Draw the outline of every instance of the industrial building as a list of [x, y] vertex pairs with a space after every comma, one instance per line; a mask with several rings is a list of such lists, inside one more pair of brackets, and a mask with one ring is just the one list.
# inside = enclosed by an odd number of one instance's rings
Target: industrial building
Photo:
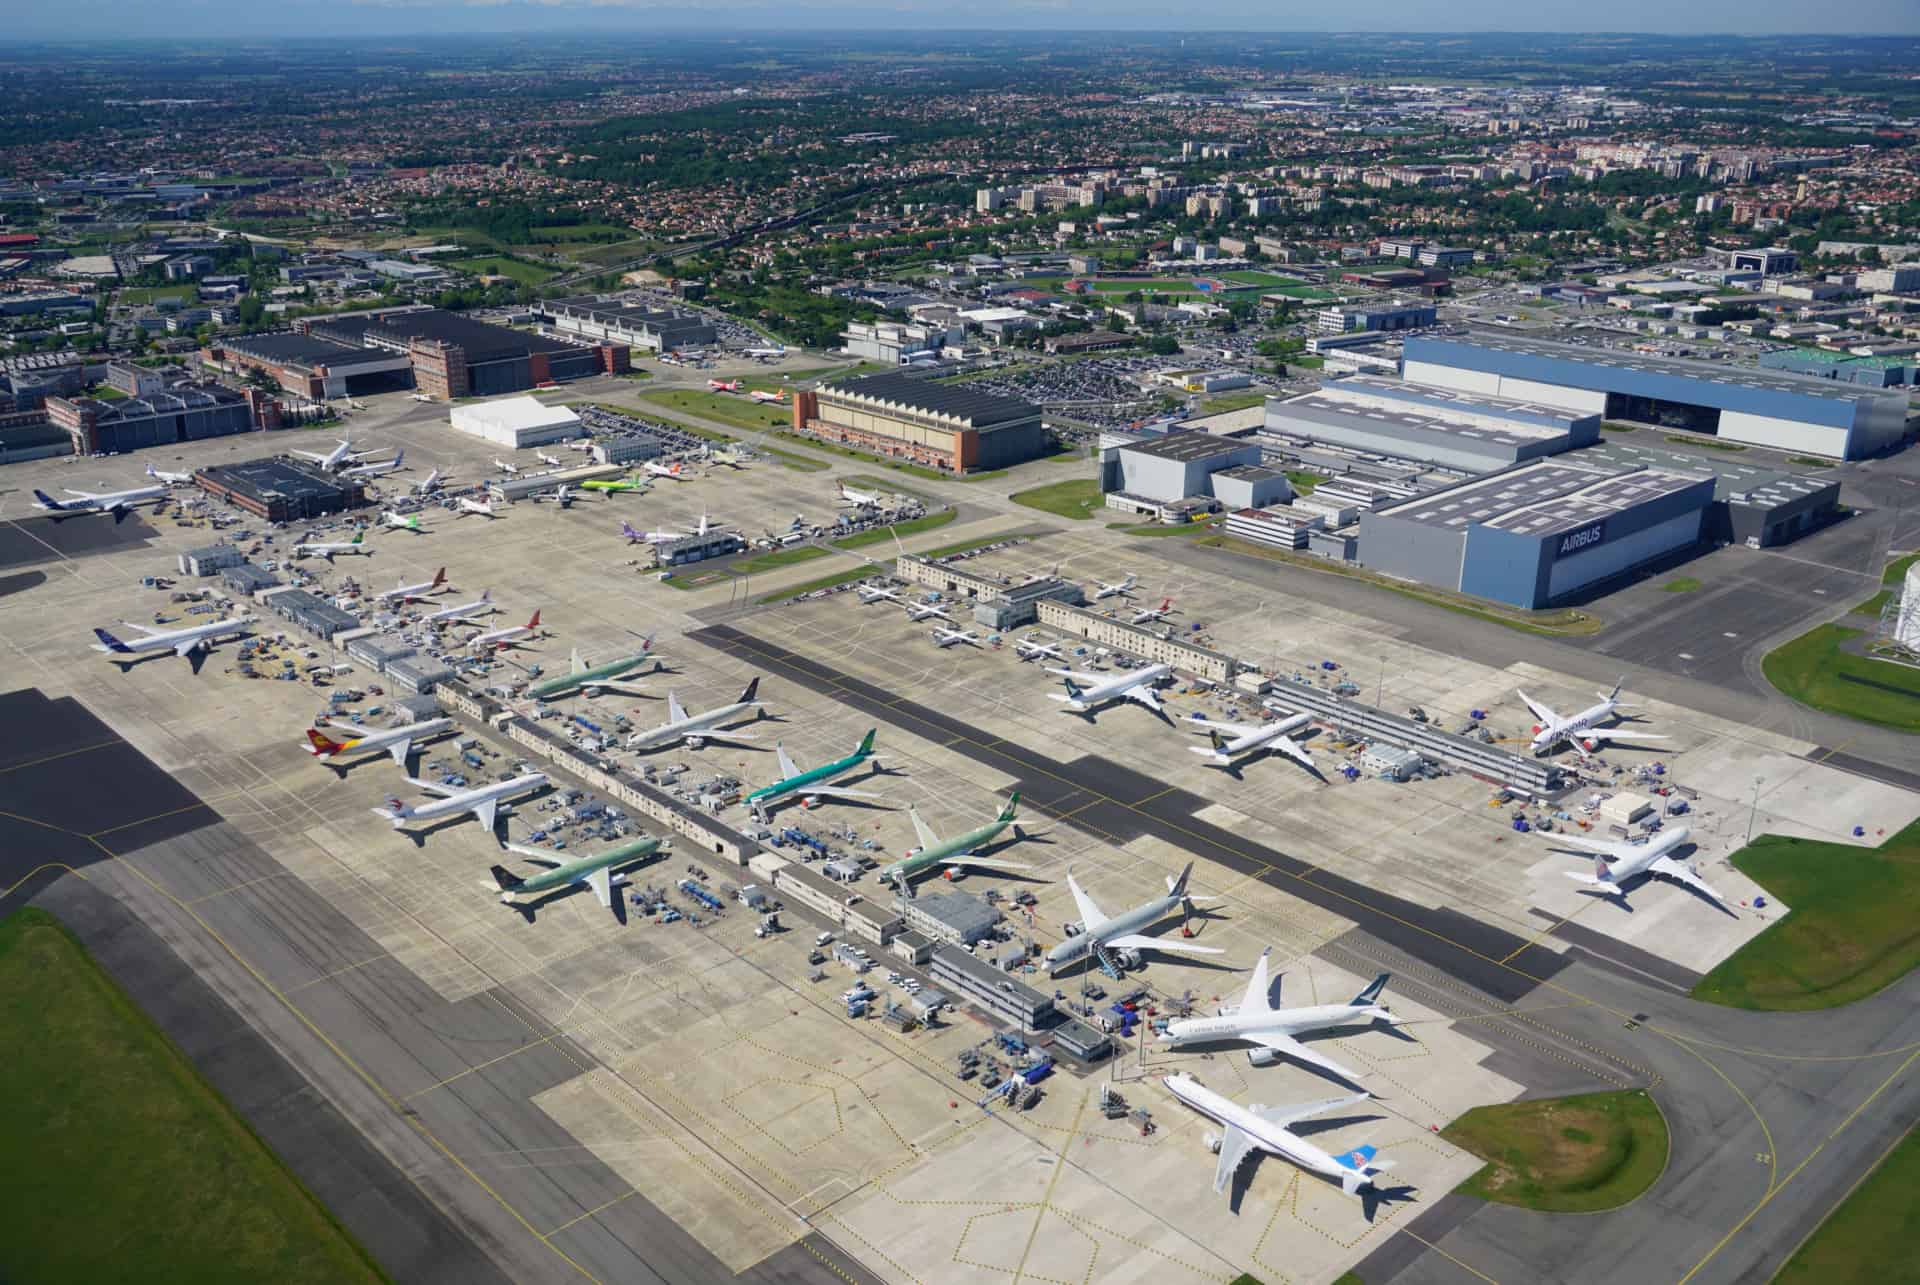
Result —
[[852, 322], [841, 334], [843, 351], [850, 356], [887, 365], [899, 365], [917, 356], [938, 355], [949, 340], [949, 331], [944, 327], [893, 322], [864, 323]]
[[1361, 453], [1421, 462], [1470, 473], [1490, 472], [1599, 441], [1602, 425], [1599, 415], [1539, 402], [1393, 380], [1373, 375], [1355, 375], [1297, 397], [1267, 402], [1264, 431], [1300, 441], [1326, 444]]
[[957, 996], [1026, 1031], [1050, 1019], [1055, 1013], [1053, 998], [956, 946], [942, 945], [934, 948], [928, 971], [932, 978]]
[[437, 309], [419, 309], [327, 317], [307, 322], [307, 334], [351, 347], [379, 349], [405, 356], [412, 365], [416, 389], [443, 400], [521, 392], [546, 384], [625, 370], [631, 362], [626, 345], [584, 345], [522, 332]]
[[0, 465], [25, 461], [73, 454], [73, 440], [68, 432], [49, 423], [45, 410], [0, 412]]
[[203, 490], [272, 523], [308, 520], [349, 510], [366, 504], [365, 488], [355, 480], [328, 474], [314, 465], [283, 457], [275, 457], [205, 467], [193, 473], [195, 483]]
[[144, 396], [107, 401], [89, 397], [47, 397], [47, 422], [69, 434], [75, 454], [115, 453], [249, 432], [257, 428], [277, 427], [277, 404], [260, 393], [244, 394], [213, 384], [182, 384]]
[[1037, 622], [1056, 631], [1143, 658], [1150, 663], [1163, 663], [1221, 684], [1231, 680], [1239, 665], [1233, 657], [1186, 641], [1162, 625], [1160, 633], [1096, 611], [1049, 600], [1038, 603]]
[[189, 549], [177, 555], [177, 570], [180, 575], [201, 578], [211, 577], [228, 568], [245, 561], [245, 554], [237, 547], [228, 543], [217, 543], [212, 545]]
[[1572, 462], [1623, 469], [1646, 467], [1677, 474], [1711, 477], [1716, 485], [1708, 511], [1705, 539], [1713, 544], [1740, 543], [1758, 547], [1772, 547], [1789, 542], [1841, 518], [1841, 483], [1837, 477], [1790, 473], [1749, 464], [1737, 456], [1711, 459], [1637, 445], [1624, 440], [1606, 440], [1571, 457]]
[[998, 469], [1037, 458], [1047, 446], [1039, 407], [1027, 401], [973, 390], [964, 384], [946, 384], [901, 373], [884, 373], [832, 383], [794, 394], [794, 430], [844, 445], [956, 473]]
[[616, 479], [626, 475], [625, 468], [615, 465], [590, 464], [538, 473], [491, 478], [484, 484], [489, 498], [497, 502], [512, 503], [540, 494], [555, 492], [561, 487], [576, 488], [586, 481]]
[[1293, 497], [1293, 487], [1284, 472], [1261, 465], [1241, 465], [1214, 472], [1209, 479], [1213, 495], [1228, 509], [1256, 508], [1268, 505], [1285, 503]]
[[1861, 356], [1818, 349], [1789, 348], [1761, 354], [1757, 362], [1762, 368], [1879, 388], [1920, 385], [1920, 356]]
[[1323, 334], [1340, 334], [1350, 332], [1384, 332], [1427, 327], [1437, 324], [1437, 306], [1431, 303], [1409, 303], [1397, 302], [1331, 306], [1320, 311], [1316, 320], [1317, 330]]
[[679, 538], [652, 544], [657, 566], [676, 566], [728, 556], [746, 549], [746, 541], [738, 532], [727, 530], [710, 530], [704, 533], [690, 533]]
[[1908, 403], [1903, 393], [1835, 384], [1829, 380], [1508, 336], [1459, 339], [1413, 336], [1406, 340], [1404, 370], [1406, 380], [1476, 393], [1520, 398], [1602, 415], [1603, 419], [1644, 422], [1734, 442], [1845, 459], [1862, 458], [1894, 447], [1904, 436]]
[[578, 415], [566, 407], [548, 407], [529, 395], [451, 408], [449, 419], [453, 428], [509, 449], [521, 449], [584, 436], [586, 432]]
[[547, 302], [540, 307], [544, 317], [557, 331], [584, 339], [660, 352], [716, 344], [718, 334], [712, 322], [698, 313], [669, 309], [655, 309], [604, 302], [589, 296]]
[[982, 898], [960, 891], [939, 892], [931, 891], [917, 897], [896, 899], [895, 906], [908, 928], [922, 934], [932, 941], [967, 946], [988, 937], [1003, 916]]
[[455, 679], [457, 675], [450, 666], [428, 657], [416, 656], [393, 660], [387, 665], [384, 674], [398, 688], [414, 695], [424, 695]]
[[1706, 536], [1706, 511], [1715, 491], [1713, 478], [1647, 468], [1625, 471], [1542, 459], [1360, 515], [1360, 561], [1385, 574], [1530, 609], [1561, 601], [1652, 561], [1697, 546]]
[[1223, 470], [1263, 465], [1263, 451], [1258, 441], [1186, 431], [1124, 444], [1102, 452], [1102, 491], [1163, 503], [1172, 503], [1196, 497], [1212, 497], [1211, 476]]
[[1005, 589], [976, 602], [973, 611], [973, 621], [998, 632], [1034, 623], [1037, 618], [1038, 604], [1042, 601], [1056, 601], [1078, 605], [1085, 603], [1084, 591], [1078, 583], [1058, 578], [1041, 577]]
[[286, 391], [315, 400], [373, 394], [410, 388], [414, 382], [411, 361], [405, 356], [382, 350], [344, 344], [310, 334], [286, 333], [241, 336], [220, 340], [206, 351], [209, 358], [237, 370], [260, 370], [272, 378]]
[[269, 594], [264, 603], [278, 615], [320, 640], [329, 641], [340, 633], [358, 628], [360, 623], [356, 616], [303, 589], [289, 587]]

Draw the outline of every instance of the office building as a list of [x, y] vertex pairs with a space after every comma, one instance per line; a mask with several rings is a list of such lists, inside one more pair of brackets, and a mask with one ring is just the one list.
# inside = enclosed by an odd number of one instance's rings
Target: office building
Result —
[[245, 560], [245, 554], [233, 544], [217, 543], [212, 545], [190, 549], [177, 555], [177, 571], [183, 576], [191, 576], [197, 578], [209, 578], [230, 567], [237, 565]]
[[304, 589], [288, 588], [267, 595], [265, 603], [273, 612], [319, 640], [330, 641], [336, 634], [359, 628], [359, 618]]
[[1242, 465], [1214, 471], [1209, 478], [1211, 493], [1228, 510], [1260, 508], [1268, 505], [1283, 504], [1293, 498], [1293, 489], [1284, 472], [1261, 465]]
[[508, 449], [522, 449], [585, 436], [586, 432], [577, 413], [563, 406], [548, 407], [529, 395], [451, 408], [449, 419], [453, 428]]
[[1356, 305], [1337, 305], [1321, 310], [1317, 317], [1317, 328], [1321, 334], [1340, 334], [1348, 332], [1383, 332], [1434, 326], [1437, 321], [1437, 307], [1429, 303], [1396, 302]]
[[546, 302], [541, 307], [542, 314], [557, 331], [583, 339], [638, 348], [653, 352], [667, 352], [716, 344], [718, 334], [712, 322], [699, 313], [676, 309], [659, 309], [602, 302], [590, 296]]
[[928, 890], [913, 898], [898, 898], [894, 907], [904, 919], [906, 927], [923, 935], [931, 941], [963, 946], [970, 945], [989, 936], [1001, 918], [1000, 913], [980, 897], [956, 890], [944, 892]]
[[1726, 270], [1734, 272], [1750, 271], [1759, 272], [1764, 276], [1791, 275], [1799, 270], [1797, 252], [1782, 248], [1772, 247], [1757, 249], [1728, 249], [1720, 251], [1727, 256]]
[[326, 473], [313, 464], [277, 457], [206, 467], [194, 472], [194, 481], [201, 489], [267, 521], [275, 523], [309, 520], [353, 509], [366, 503], [364, 487], [358, 482]]
[[841, 334], [844, 350], [848, 355], [886, 365], [898, 365], [918, 356], [937, 356], [948, 341], [949, 335], [946, 328], [915, 324], [886, 322], [874, 323], [851, 322]]
[[1477, 336], [1469, 341], [1416, 335], [1405, 340], [1404, 371], [1409, 381], [1478, 393], [1518, 398], [1735, 442], [1844, 459], [1861, 458], [1895, 446], [1905, 433], [1907, 408], [1904, 394], [1840, 385], [1822, 379], [1514, 337]]
[[76, 454], [112, 453], [249, 432], [258, 427], [277, 426], [277, 405], [261, 394], [243, 394], [215, 384], [181, 384], [145, 396], [106, 401], [88, 397], [48, 397], [46, 403], [48, 422], [70, 434]]
[[1780, 471], [1741, 455], [1707, 458], [1636, 444], [1633, 438], [1609, 438], [1570, 457], [1572, 462], [1624, 469], [1647, 467], [1682, 475], [1712, 478], [1715, 487], [1708, 510], [1704, 538], [1712, 544], [1740, 543], [1759, 548], [1782, 545], [1842, 518], [1840, 480], [1831, 474], [1814, 476]]
[[900, 373], [885, 373], [831, 383], [812, 390], [795, 390], [793, 424], [798, 432], [875, 453], [957, 473], [997, 469], [1037, 458], [1047, 447], [1039, 407], [1023, 400], [977, 391], [963, 384], [945, 384]]
[[1898, 265], [1862, 271], [1856, 276], [1856, 285], [1861, 291], [1895, 293], [1908, 293], [1920, 291], [1920, 265]]

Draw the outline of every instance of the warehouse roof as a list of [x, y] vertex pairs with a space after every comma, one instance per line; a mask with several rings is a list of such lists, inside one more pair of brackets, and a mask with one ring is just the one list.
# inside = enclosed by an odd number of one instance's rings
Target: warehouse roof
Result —
[[1516, 421], [1504, 421], [1501, 427], [1471, 423], [1437, 414], [1366, 406], [1315, 391], [1279, 404], [1272, 409], [1282, 421], [1274, 426], [1279, 431], [1312, 436], [1312, 426], [1358, 430], [1379, 427], [1443, 434], [1485, 444], [1514, 448], [1533, 445], [1565, 435], [1562, 431]]
[[1380, 510], [1381, 514], [1452, 531], [1477, 524], [1528, 535], [1545, 535], [1575, 528], [1701, 483], [1705, 475], [1686, 475], [1648, 468], [1626, 470], [1578, 466], [1555, 460], [1542, 460], [1475, 480]]
[[374, 339], [403, 346], [413, 339], [436, 340], [463, 347], [471, 364], [507, 359], [535, 352], [576, 351], [574, 345], [525, 332], [521, 332], [439, 309], [423, 309], [330, 318], [313, 323], [312, 331], [343, 342], [365, 344]]
[[281, 333], [246, 335], [222, 340], [221, 346], [251, 357], [281, 365], [310, 368], [331, 364], [347, 364], [386, 356], [361, 348], [312, 335], [285, 332]]
[[1575, 458], [1581, 462], [1596, 461], [1614, 467], [1651, 467], [1674, 473], [1716, 479], [1715, 500], [1771, 506], [1787, 503], [1839, 485], [1837, 477], [1809, 475], [1765, 468], [1733, 460], [1705, 459], [1700, 457], [1609, 440], [1581, 450]]
[[1203, 432], [1176, 431], [1159, 438], [1130, 443], [1121, 449], [1152, 457], [1190, 463], [1238, 453], [1247, 449], [1251, 443], [1244, 439], [1229, 438]]
[[823, 386], [820, 391], [826, 394], [838, 393], [956, 419], [977, 427], [1028, 418], [1038, 414], [1038, 407], [1024, 400], [979, 391], [964, 383], [942, 383], [894, 371], [839, 381]]
[[338, 482], [313, 466], [283, 457], [271, 457], [211, 466], [197, 470], [197, 474], [227, 489], [241, 492], [262, 500], [280, 496], [321, 498], [343, 503], [362, 489], [356, 484]]
[[547, 406], [531, 396], [517, 396], [457, 408], [455, 413], [460, 418], [485, 422], [488, 426], [515, 430], [543, 428], [563, 424], [579, 424], [579, 416], [565, 406]]
[[96, 421], [101, 427], [129, 421], [246, 403], [245, 395], [218, 385], [181, 385], [145, 396], [106, 400], [85, 397], [68, 399], [75, 405], [92, 408], [96, 415]]

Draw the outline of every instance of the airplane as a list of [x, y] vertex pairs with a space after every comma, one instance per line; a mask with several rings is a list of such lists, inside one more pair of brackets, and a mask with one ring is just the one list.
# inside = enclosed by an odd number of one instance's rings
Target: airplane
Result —
[[1018, 658], [1024, 661], [1038, 659], [1064, 660], [1065, 656], [1059, 645], [1051, 643], [1039, 643], [1026, 640], [1021, 640], [1014, 644]]
[[330, 562], [337, 556], [371, 556], [375, 550], [363, 545], [365, 531], [359, 531], [349, 542], [303, 542], [295, 544], [293, 552], [294, 557], [321, 556]]
[[643, 689], [635, 684], [620, 681], [623, 676], [652, 659], [658, 672], [658, 659], [652, 653], [653, 638], [644, 638], [640, 652], [589, 668], [583, 664], [577, 649], [572, 652], [570, 673], [536, 681], [527, 690], [528, 697], [544, 700], [570, 695], [578, 690], [593, 696], [605, 691], [631, 695], [643, 694]]
[[405, 768], [415, 742], [448, 730], [454, 725], [450, 718], [438, 718], [386, 730], [370, 730], [355, 724], [331, 721], [325, 725], [330, 729], [348, 734], [345, 740], [336, 740], [317, 728], [310, 728], [307, 733], [309, 753], [317, 758], [336, 758], [343, 755], [385, 750], [397, 765]]
[[775, 743], [781, 778], [747, 795], [745, 801], [756, 814], [761, 814], [794, 796], [800, 797], [803, 808], [810, 808], [822, 797], [875, 798], [872, 793], [835, 786], [828, 783], [860, 766], [871, 758], [877, 729], [870, 729], [852, 753], [831, 763], [802, 772], [780, 744]]
[[1132, 616], [1129, 623], [1136, 626], [1148, 624], [1159, 620], [1171, 612], [1171, 597], [1165, 597], [1157, 608], [1148, 609], [1137, 612]]
[[517, 476], [521, 471], [518, 466], [495, 457], [492, 461], [493, 467], [498, 471], [509, 476]]
[[941, 604], [907, 603], [903, 606], [910, 622], [916, 622], [935, 617], [951, 622], [952, 618]]
[[1177, 908], [1190, 915], [1192, 901], [1212, 899], [1189, 896], [1186, 890], [1193, 867], [1191, 861], [1177, 878], [1168, 878], [1168, 895], [1150, 900], [1116, 916], [1107, 916], [1079, 886], [1069, 865], [1066, 879], [1080, 916], [1079, 931], [1070, 935], [1047, 952], [1045, 959], [1050, 974], [1084, 956], [1092, 955], [1117, 975], [1120, 965], [1105, 954], [1113, 950], [1131, 952], [1147, 950], [1203, 954], [1222, 954], [1220, 949], [1201, 946], [1178, 939], [1165, 939], [1141, 935], [1140, 930], [1152, 925]]
[[376, 814], [390, 821], [395, 831], [406, 828], [408, 822], [424, 822], [447, 816], [471, 814], [490, 832], [494, 830], [501, 799], [539, 789], [549, 784], [544, 773], [535, 772], [505, 781], [468, 790], [460, 790], [408, 777], [408, 782], [417, 788], [440, 797], [433, 801], [416, 805], [406, 804], [396, 797], [389, 797], [386, 807], [370, 809]]
[[593, 444], [591, 440], [576, 440], [567, 442], [565, 448], [583, 453], [590, 453], [593, 449]]
[[737, 393], [741, 390], [740, 380], [727, 381], [716, 378], [710, 378], [707, 382], [708, 390], [716, 392]]
[[899, 892], [906, 893], [906, 882], [926, 870], [942, 866], [972, 866], [990, 869], [1025, 870], [1032, 868], [1025, 864], [983, 859], [973, 855], [975, 850], [988, 844], [1014, 823], [1020, 795], [1016, 791], [992, 821], [946, 840], [939, 839], [910, 805], [908, 811], [921, 845], [880, 869], [878, 877], [883, 884], [891, 882]]
[[634, 733], [625, 741], [628, 749], [656, 748], [668, 744], [684, 744], [688, 749], [698, 750], [709, 740], [737, 741], [757, 739], [753, 734], [723, 729], [719, 726], [735, 719], [752, 709], [757, 717], [761, 703], [757, 698], [758, 676], [745, 687], [736, 702], [690, 716], [681, 705], [675, 693], [668, 692], [668, 721], [660, 726]]
[[352, 449], [350, 439], [339, 441], [334, 449], [325, 453], [320, 453], [294, 449], [287, 453], [318, 463], [323, 471], [331, 472], [373, 453], [375, 448], [356, 452]]
[[190, 485], [193, 480], [191, 473], [160, 471], [149, 464], [146, 469], [146, 475], [165, 485]]
[[1603, 895], [1616, 898], [1626, 904], [1626, 884], [1657, 876], [1665, 877], [1703, 894], [1724, 908], [1731, 910], [1724, 898], [1698, 877], [1688, 865], [1669, 854], [1690, 841], [1690, 831], [1685, 825], [1662, 829], [1645, 844], [1618, 843], [1559, 835], [1554, 835], [1548, 847], [1595, 854], [1595, 870], [1592, 875], [1568, 873], [1567, 877], [1596, 889]]
[[961, 643], [965, 643], [971, 646], [978, 646], [979, 638], [972, 630], [962, 630], [944, 629], [937, 626], [932, 629], [930, 637], [936, 647], [942, 649]]
[[550, 491], [543, 491], [531, 494], [528, 498], [536, 502], [552, 501], [562, 508], [570, 508], [573, 498], [573, 493], [567, 484], [561, 484]]
[[622, 524], [622, 533], [631, 544], [643, 541], [652, 544], [667, 543], [676, 540], [706, 535], [723, 528], [724, 524], [711, 522], [709, 516], [703, 512], [698, 526], [693, 531], [667, 530], [650, 531], [642, 533], [636, 530], [625, 520]]
[[758, 390], [752, 390], [749, 395], [756, 402], [767, 404], [784, 404], [786, 400], [785, 393], [780, 391]]
[[1601, 702], [1563, 719], [1549, 707], [1532, 699], [1522, 690], [1516, 689], [1522, 700], [1539, 721], [1533, 728], [1531, 747], [1536, 756], [1545, 756], [1563, 739], [1585, 759], [1604, 741], [1650, 741], [1667, 740], [1666, 736], [1613, 727], [1595, 728], [1594, 724], [1618, 716], [1621, 683], [1616, 683], [1611, 692], [1601, 694]]
[[536, 456], [542, 463], [555, 468], [563, 467], [562, 459], [549, 453], [536, 451]]
[[744, 356], [760, 358], [780, 358], [786, 354], [786, 348], [783, 346], [771, 348], [751, 348], [744, 350]]
[[424, 622], [431, 623], [442, 621], [459, 621], [471, 616], [491, 613], [496, 609], [491, 601], [491, 591], [489, 587], [474, 601], [440, 609], [424, 617]]
[[580, 483], [580, 490], [600, 492], [607, 495], [609, 500], [614, 492], [645, 492], [649, 487], [645, 481], [629, 476], [611, 479], [592, 479]]
[[1154, 693], [1154, 685], [1171, 674], [1171, 667], [1165, 664], [1155, 664], [1108, 679], [1067, 669], [1048, 667], [1046, 672], [1062, 676], [1066, 693], [1050, 693], [1051, 698], [1064, 703], [1071, 712], [1089, 713], [1113, 700], [1122, 699], [1135, 701], [1160, 714], [1165, 708]]
[[483, 516], [491, 520], [500, 516], [495, 509], [491, 500], [478, 500], [468, 497], [459, 497], [456, 502], [455, 516], [461, 517], [471, 514]]
[[48, 512], [73, 514], [91, 512], [109, 513], [118, 521], [137, 504], [150, 500], [165, 500], [168, 488], [164, 484], [115, 492], [93, 493], [64, 488], [65, 493], [80, 498], [71, 500], [56, 500], [40, 490], [34, 489], [35, 507]]
[[1269, 995], [1268, 965], [1272, 947], [1262, 952], [1237, 1011], [1221, 1010], [1216, 1016], [1179, 1019], [1169, 1023], [1158, 1039], [1177, 1049], [1184, 1044], [1234, 1040], [1259, 1045], [1248, 1053], [1252, 1066], [1269, 1066], [1283, 1057], [1331, 1072], [1357, 1085], [1359, 1074], [1301, 1043], [1293, 1037], [1322, 1030], [1383, 1022], [1391, 1026], [1403, 1021], [1377, 1002], [1390, 974], [1382, 973], [1347, 1003], [1288, 1009], [1273, 1008]]
[[197, 651], [208, 650], [222, 636], [245, 632], [255, 618], [251, 616], [239, 616], [177, 630], [162, 631], [125, 621], [127, 627], [141, 631], [146, 636], [125, 642], [103, 628], [93, 629], [98, 641], [92, 649], [119, 657], [171, 649], [177, 656], [186, 657]]
[[366, 478], [375, 477], [401, 470], [404, 466], [404, 449], [401, 449], [392, 459], [355, 466], [341, 471], [340, 476], [347, 478]]
[[861, 492], [850, 488], [842, 481], [839, 485], [839, 499], [847, 505], [864, 508], [878, 508], [885, 507], [886, 496], [877, 493]]
[[1110, 584], [1096, 581], [1096, 590], [1093, 596], [1096, 601], [1112, 596], [1128, 596], [1137, 583], [1137, 577], [1129, 573], [1121, 582]]
[[515, 645], [519, 639], [534, 635], [540, 626], [540, 613], [537, 609], [526, 625], [508, 627], [479, 634], [467, 640], [465, 645], [470, 649], [478, 651], [491, 647], [496, 650]]
[[398, 585], [395, 589], [382, 592], [378, 596], [381, 601], [398, 601], [408, 602], [422, 600], [444, 586], [446, 582], [445, 567], [440, 567], [430, 581], [407, 585]]
[[1213, 1186], [1216, 1194], [1227, 1190], [1245, 1159], [1256, 1151], [1277, 1155], [1310, 1172], [1338, 1181], [1345, 1194], [1354, 1195], [1374, 1188], [1374, 1178], [1392, 1167], [1391, 1162], [1376, 1160], [1377, 1149], [1369, 1144], [1335, 1156], [1293, 1133], [1287, 1126], [1325, 1111], [1366, 1101], [1372, 1096], [1366, 1093], [1285, 1107], [1241, 1106], [1183, 1072], [1163, 1077], [1163, 1084], [1182, 1102], [1224, 1126], [1222, 1136], [1206, 1135], [1207, 1146], [1219, 1154]]
[[688, 480], [682, 472], [683, 467], [681, 463], [677, 461], [670, 465], [663, 465], [648, 461], [642, 464], [643, 470], [650, 475], [675, 480]]
[[416, 402], [431, 404], [436, 400], [429, 395], [420, 393], [409, 394], [409, 399]]
[[436, 468], [424, 479], [417, 481], [412, 485], [412, 489], [415, 494], [426, 495], [440, 490], [444, 482], [441, 472]]
[[709, 447], [704, 459], [711, 465], [722, 465], [738, 469], [745, 469], [748, 457], [736, 449], [729, 448], [716, 451]]
[[900, 593], [892, 588], [868, 586], [863, 585], [858, 588], [857, 592], [862, 604], [869, 604], [879, 601], [889, 601], [898, 602], [902, 601]]
[[651, 836], [642, 836], [598, 853], [559, 862], [551, 852], [510, 843], [504, 845], [506, 849], [550, 868], [528, 877], [517, 876], [497, 864], [490, 867], [492, 882], [482, 884], [498, 892], [504, 905], [522, 905], [524, 899], [570, 885], [589, 886], [602, 906], [613, 909], [613, 886], [628, 881], [615, 869], [653, 857], [665, 844], [665, 840]]
[[389, 528], [404, 530], [422, 534], [426, 533], [425, 528], [421, 526], [419, 516], [415, 514], [404, 515], [391, 511], [384, 511], [381, 516], [382, 524]]
[[[1311, 715], [1302, 712], [1264, 724], [1243, 725], [1200, 719], [1186, 720], [1194, 727], [1208, 729], [1212, 748], [1190, 747], [1191, 752], [1207, 756], [1214, 765], [1231, 768], [1237, 756], [1269, 748], [1284, 754], [1311, 769], [1313, 764], [1310, 754], [1290, 738], [1289, 733], [1310, 724]], [[1231, 733], [1232, 739], [1223, 738], [1222, 732]]]

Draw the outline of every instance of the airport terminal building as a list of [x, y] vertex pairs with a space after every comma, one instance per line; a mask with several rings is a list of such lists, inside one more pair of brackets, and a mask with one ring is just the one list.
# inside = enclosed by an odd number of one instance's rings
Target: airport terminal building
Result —
[[1546, 403], [1597, 414], [1605, 419], [1639, 422], [1735, 442], [1840, 459], [1860, 459], [1894, 447], [1905, 435], [1907, 403], [1903, 392], [1837, 384], [1830, 380], [1518, 337], [1477, 335], [1470, 339], [1410, 336], [1404, 348], [1404, 373], [1407, 381]]

